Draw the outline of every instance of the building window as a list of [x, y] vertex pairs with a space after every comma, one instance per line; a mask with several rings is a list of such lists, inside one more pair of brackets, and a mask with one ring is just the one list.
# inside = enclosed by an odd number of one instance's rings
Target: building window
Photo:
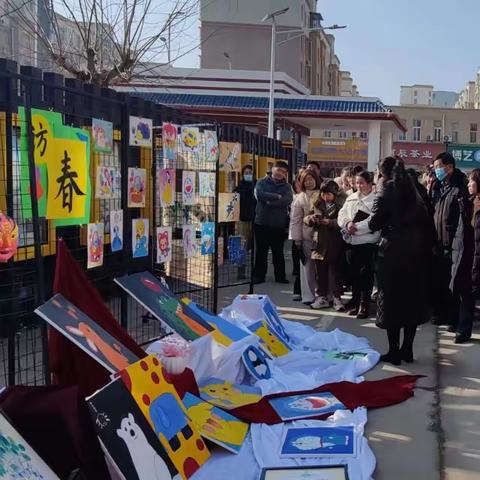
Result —
[[360, 132], [360, 138], [363, 139], [368, 139], [368, 133], [366, 132]]
[[351, 136], [352, 138], [356, 138], [357, 136], [357, 132], [351, 132]]
[[432, 97], [432, 91], [429, 91], [429, 97]]
[[345, 131], [339, 131], [339, 138], [344, 139], [348, 138], [347, 137], [347, 132]]
[[453, 131], [452, 134], [452, 143], [458, 143], [458, 131]]
[[470, 126], [470, 143], [476, 143], [477, 141], [477, 135], [478, 125], [475, 123], [471, 123]]
[[421, 142], [421, 120], [418, 120], [414, 119], [413, 122], [413, 141], [419, 142], [420, 140]]
[[401, 133], [400, 133], [398, 137], [399, 141], [405, 141], [407, 140], [406, 135], [407, 134], [403, 132]]
[[441, 142], [442, 140], [442, 121], [440, 120], [435, 120], [434, 123], [434, 141], [437, 142]]
[[414, 90], [414, 95], [416, 98], [418, 94], [417, 90]]
[[324, 138], [331, 138], [332, 134], [333, 133], [329, 130], [325, 130], [324, 133]]
[[414, 104], [418, 104], [417, 98], [414, 98]]

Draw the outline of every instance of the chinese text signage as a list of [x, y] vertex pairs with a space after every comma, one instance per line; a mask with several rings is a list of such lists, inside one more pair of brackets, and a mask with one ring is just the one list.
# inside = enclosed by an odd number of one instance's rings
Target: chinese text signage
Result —
[[437, 155], [445, 150], [444, 143], [438, 143], [394, 142], [393, 147], [393, 154], [403, 159], [404, 163], [407, 165], [420, 165], [425, 166], [433, 163]]
[[449, 146], [448, 150], [455, 159], [456, 163], [456, 167], [463, 170], [471, 170], [475, 168], [480, 168], [480, 145], [457, 145], [453, 144]]

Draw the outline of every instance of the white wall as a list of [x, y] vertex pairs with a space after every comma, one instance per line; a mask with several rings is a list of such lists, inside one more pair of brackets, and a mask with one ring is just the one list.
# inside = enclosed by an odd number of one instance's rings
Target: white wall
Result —
[[401, 86], [400, 101], [400, 105], [432, 105], [433, 93], [433, 86], [419, 85], [414, 85], [410, 86]]

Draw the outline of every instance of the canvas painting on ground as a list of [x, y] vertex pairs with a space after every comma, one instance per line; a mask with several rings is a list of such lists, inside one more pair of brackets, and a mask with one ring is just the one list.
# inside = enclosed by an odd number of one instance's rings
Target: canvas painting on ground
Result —
[[158, 227], [156, 233], [157, 244], [156, 242], [157, 250], [157, 254], [156, 258], [157, 263], [163, 263], [171, 261], [172, 257], [172, 227]]
[[152, 132], [153, 124], [151, 119], [141, 118], [143, 117], [130, 116], [129, 121], [129, 146], [138, 146], [143, 147], [152, 148]]
[[185, 224], [182, 228], [182, 241], [184, 254], [184, 258], [189, 258], [194, 257], [197, 253], [198, 248], [196, 236], [196, 230], [195, 225], [189, 225]]
[[188, 417], [185, 409], [173, 385], [166, 380], [160, 361], [156, 356], [150, 355], [125, 369], [119, 374], [142, 412], [167, 452], [174, 465], [184, 479], [190, 478], [209, 458], [210, 454], [200, 435]]
[[175, 203], [176, 173], [176, 169], [160, 169], [158, 177], [158, 184], [160, 200], [161, 207], [167, 207]]
[[233, 453], [239, 454], [248, 431], [248, 424], [240, 420], [217, 407], [216, 407], [187, 392], [183, 399], [183, 403], [187, 411], [187, 414], [197, 429], [203, 437], [211, 441]]
[[97, 176], [96, 181], [95, 198], [100, 199], [118, 199], [121, 195], [121, 177], [120, 170], [117, 168], [106, 166], [97, 166]]
[[219, 170], [226, 172], [241, 172], [241, 143], [225, 142], [220, 142], [219, 147]]
[[123, 210], [114, 210], [110, 212], [110, 239], [112, 253], [113, 252], [121, 251], [123, 248]]
[[103, 265], [104, 247], [104, 223], [92, 223], [88, 224], [87, 231], [87, 269], [98, 267]]
[[176, 469], [164, 448], [132, 396], [121, 379], [117, 378], [87, 399], [87, 402], [96, 432], [105, 450], [117, 469], [127, 480], [171, 480], [175, 478], [180, 478]]
[[102, 328], [93, 320], [67, 300], [62, 295], [57, 294], [41, 306], [34, 311], [54, 328], [93, 358], [111, 373], [115, 373], [133, 363], [137, 361], [138, 357], [125, 347], [117, 340]]
[[215, 250], [215, 222], [205, 222], [201, 224], [201, 254], [206, 255], [213, 254]]
[[287, 354], [292, 350], [277, 334], [271, 327], [266, 320], [262, 320], [249, 326], [249, 330], [250, 330], [259, 337], [262, 341], [261, 346], [266, 348], [269, 353], [275, 357], [279, 357]]
[[199, 196], [203, 198], [210, 197], [215, 197], [215, 192], [216, 176], [215, 172], [204, 172], [200, 171], [199, 174]]
[[283, 341], [289, 346], [290, 339], [285, 329], [281, 319], [279, 315], [271, 301], [267, 298], [263, 305], [263, 309], [267, 322], [270, 326]]
[[247, 347], [242, 355], [242, 359], [246, 369], [254, 379], [259, 380], [270, 379], [272, 375], [271, 374], [271, 370], [266, 355], [263, 350], [253, 345]]
[[92, 132], [93, 148], [94, 152], [99, 153], [112, 153], [113, 149], [113, 123], [111, 122], [93, 118], [92, 121]]
[[323, 393], [297, 395], [273, 398], [269, 399], [269, 403], [283, 421], [289, 421], [297, 419], [312, 417], [333, 413], [338, 410], [343, 410], [347, 408], [330, 392], [321, 392]]
[[219, 157], [219, 147], [217, 135], [216, 131], [212, 131], [206, 130], [204, 133], [205, 155], [205, 162], [210, 163], [216, 164]]
[[287, 467], [265, 468], [263, 469], [259, 480], [349, 480], [348, 473], [346, 465], [327, 465], [325, 466], [303, 466]]
[[175, 161], [177, 157], [178, 141], [178, 126], [174, 124], [170, 123], [163, 123], [162, 128], [162, 133], [163, 153], [164, 159], [170, 161]]
[[240, 217], [240, 195], [237, 193], [219, 193], [218, 200], [218, 222], [238, 222]]
[[145, 208], [146, 186], [146, 170], [141, 168], [128, 168], [128, 208]]
[[196, 176], [194, 171], [183, 171], [182, 176], [182, 200], [184, 205], [195, 205], [195, 178]]
[[228, 410], [247, 405], [259, 402], [262, 397], [260, 388], [246, 385], [235, 384], [216, 378], [211, 378], [199, 384], [200, 395], [202, 399], [214, 405]]
[[132, 222], [132, 248], [133, 258], [139, 258], [148, 256], [149, 242], [149, 219], [133, 219]]

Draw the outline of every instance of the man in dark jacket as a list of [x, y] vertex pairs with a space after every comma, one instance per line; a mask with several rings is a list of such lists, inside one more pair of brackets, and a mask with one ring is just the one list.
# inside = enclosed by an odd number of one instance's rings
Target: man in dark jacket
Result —
[[293, 200], [293, 190], [287, 182], [288, 166], [284, 161], [277, 161], [272, 170], [272, 177], [267, 176], [257, 182], [255, 189], [255, 195], [257, 202], [255, 217], [255, 233], [256, 249], [254, 279], [255, 283], [264, 283], [267, 271], [268, 250], [272, 248], [275, 281], [279, 283], [288, 283], [285, 273], [285, 263], [283, 249], [286, 228], [288, 224], [288, 208]]

